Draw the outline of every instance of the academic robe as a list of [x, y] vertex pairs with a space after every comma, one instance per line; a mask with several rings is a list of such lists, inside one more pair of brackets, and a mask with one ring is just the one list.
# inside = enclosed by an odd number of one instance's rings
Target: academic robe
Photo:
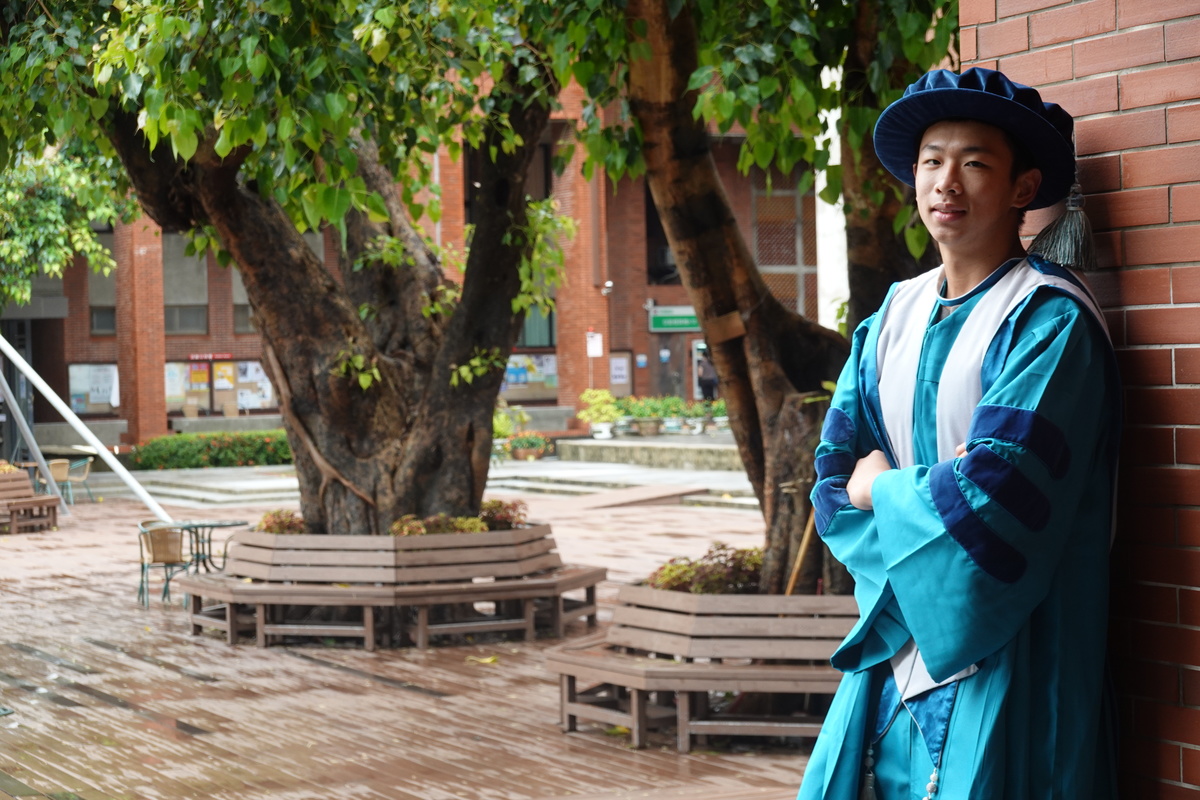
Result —
[[[831, 660], [845, 674], [806, 769], [798, 800], [857, 800], [869, 728], [872, 670], [914, 639], [931, 677], [939, 682], [974, 664], [979, 672], [959, 681], [939, 768], [940, 800], [1107, 800], [1115, 796], [1113, 740], [1105, 673], [1108, 557], [1120, 419], [1119, 382], [1109, 341], [1094, 306], [1075, 276], [1060, 267], [1032, 258], [1007, 262], [968, 295], [948, 301], [940, 297], [938, 274], [928, 274], [894, 286], [880, 311], [855, 330], [851, 355], [834, 393], [816, 454], [818, 481], [812, 494], [820, 536], [854, 577], [861, 618]], [[873, 512], [850, 506], [845, 486], [857, 460], [876, 448], [885, 451], [894, 467], [872, 484]], [[969, 448], [964, 457], [953, 455], [960, 442]]]

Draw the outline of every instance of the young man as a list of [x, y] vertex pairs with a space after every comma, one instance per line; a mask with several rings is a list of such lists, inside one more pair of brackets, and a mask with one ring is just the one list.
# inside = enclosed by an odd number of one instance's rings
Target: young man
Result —
[[939, 247], [943, 266], [893, 287], [879, 312], [859, 327], [824, 426], [813, 495], [819, 534], [855, 577], [861, 619], [831, 660], [845, 675], [804, 774], [799, 800], [1051, 800], [1107, 800], [1115, 796], [1111, 735], [1104, 688], [1108, 553], [1119, 426], [1119, 383], [1101, 315], [1076, 275], [1023, 251], [1018, 234], [1025, 209], [1049, 206], [1066, 196], [1075, 174], [1070, 116], [997, 72], [974, 68], [960, 75], [942, 70], [924, 76], [882, 114], [875, 131], [875, 147], [887, 169], [914, 188], [920, 215]]

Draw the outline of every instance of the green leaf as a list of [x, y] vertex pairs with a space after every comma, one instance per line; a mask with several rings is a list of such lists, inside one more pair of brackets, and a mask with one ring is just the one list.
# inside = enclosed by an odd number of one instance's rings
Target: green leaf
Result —
[[171, 136], [172, 146], [177, 156], [184, 161], [190, 160], [194, 155], [198, 146], [198, 138], [194, 129], [187, 127], [175, 133]]
[[910, 254], [915, 258], [919, 259], [925, 252], [928, 246], [929, 240], [929, 231], [922, 225], [914, 225], [904, 230], [905, 241]]
[[368, 218], [371, 222], [378, 223], [386, 222], [390, 219], [390, 215], [383, 199], [377, 193], [370, 193], [365, 199], [365, 204]]
[[344, 115], [349, 104], [346, 98], [340, 94], [335, 92], [324, 95], [324, 104], [330, 115], [335, 120], [339, 119]]

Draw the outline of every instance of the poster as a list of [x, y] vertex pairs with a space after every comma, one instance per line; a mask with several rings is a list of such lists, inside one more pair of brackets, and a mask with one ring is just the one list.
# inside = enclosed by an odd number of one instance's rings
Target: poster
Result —
[[215, 390], [231, 390], [235, 388], [235, 379], [236, 371], [234, 362], [215, 362], [213, 365], [213, 382]]
[[236, 400], [239, 411], [275, 408], [273, 397], [273, 388], [260, 361], [244, 361], [236, 363]]
[[189, 370], [189, 389], [193, 391], [206, 390], [209, 388], [209, 362], [191, 362], [188, 364]]
[[630, 382], [629, 369], [629, 360], [628, 355], [610, 356], [610, 384], [627, 384]]
[[187, 386], [187, 371], [186, 364], [182, 362], [167, 362], [164, 369], [164, 384], [165, 398], [167, 406], [176, 405], [182, 405], [185, 401]]
[[117, 364], [94, 364], [89, 367], [88, 388], [88, 405], [109, 405], [115, 407], [119, 406], [119, 393]]

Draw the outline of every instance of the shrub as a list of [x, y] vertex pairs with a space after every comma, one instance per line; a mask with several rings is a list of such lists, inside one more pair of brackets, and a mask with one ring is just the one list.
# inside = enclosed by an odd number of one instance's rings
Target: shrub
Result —
[[734, 548], [719, 542], [713, 544], [704, 555], [696, 559], [684, 558], [672, 559], [652, 573], [646, 583], [654, 588], [702, 594], [752, 594], [758, 592], [761, 574], [763, 554], [762, 548]]
[[156, 438], [134, 448], [129, 459], [132, 469], [174, 469], [185, 468], [290, 464], [292, 460], [292, 453], [283, 428], [269, 431], [220, 433], [174, 434]]
[[486, 525], [488, 530], [509, 530], [525, 525], [527, 517], [527, 507], [524, 501], [517, 500], [509, 502], [498, 500], [483, 501], [480, 517]]
[[302, 534], [306, 532], [306, 528], [303, 519], [297, 511], [285, 509], [277, 509], [265, 512], [255, 527], [255, 530], [265, 532], [280, 534]]
[[541, 434], [536, 432], [524, 432], [511, 437], [508, 442], [510, 450], [523, 449], [530, 449], [544, 452], [549, 444], [548, 438]]
[[393, 523], [388, 531], [394, 536], [414, 536], [444, 533], [473, 533], [484, 532], [488, 530], [487, 524], [480, 517], [464, 516], [455, 517], [442, 513], [420, 519], [413, 514], [404, 515]]
[[660, 414], [664, 417], [681, 417], [685, 416], [687, 405], [686, 401], [682, 397], [676, 396], [665, 396], [660, 399]]
[[609, 423], [616, 422], [622, 415], [615, 398], [610, 391], [603, 389], [589, 388], [580, 395], [580, 399], [586, 406], [575, 415], [584, 423]]

